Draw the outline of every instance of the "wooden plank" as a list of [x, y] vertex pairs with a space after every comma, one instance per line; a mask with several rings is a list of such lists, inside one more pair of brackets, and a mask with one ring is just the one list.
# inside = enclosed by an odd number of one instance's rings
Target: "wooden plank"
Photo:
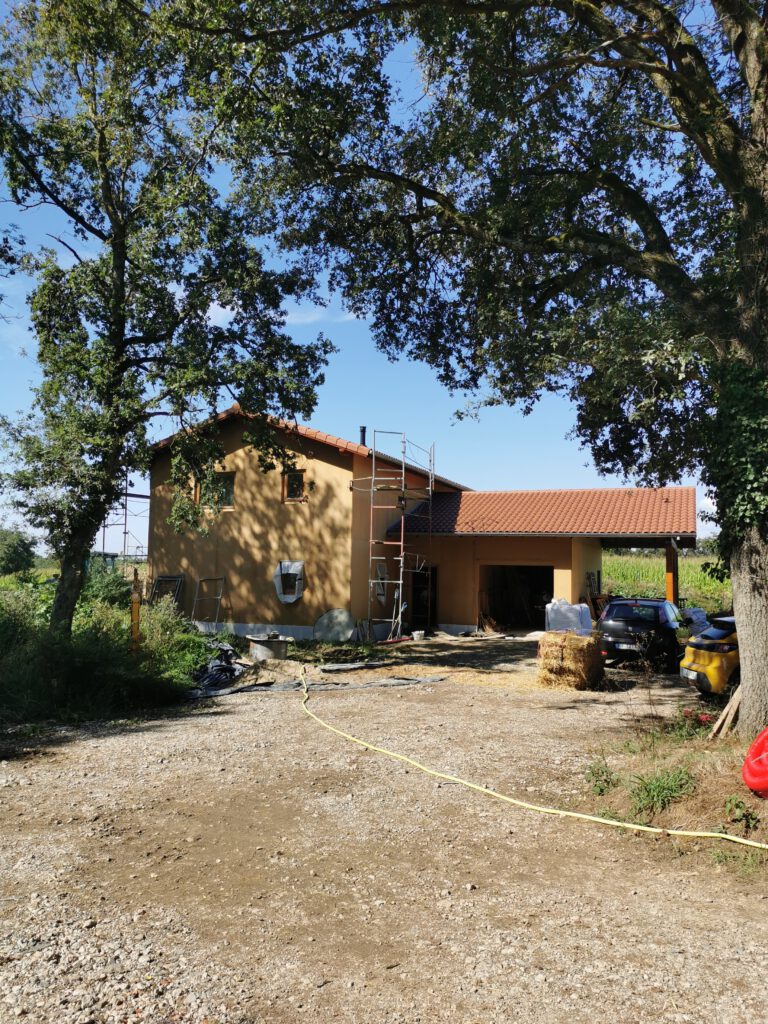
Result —
[[725, 735], [731, 725], [740, 704], [741, 697], [740, 684], [734, 691], [708, 735], [708, 740], [712, 740], [719, 735]]
[[727, 734], [731, 730], [740, 706], [741, 696], [740, 685], [732, 696], [728, 706], [728, 712], [721, 728], [720, 733], [721, 738]]

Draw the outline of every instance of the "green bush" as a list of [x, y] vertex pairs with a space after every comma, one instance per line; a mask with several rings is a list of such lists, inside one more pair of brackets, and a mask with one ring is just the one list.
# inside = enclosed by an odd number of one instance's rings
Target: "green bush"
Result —
[[620, 779], [618, 775], [608, 764], [605, 758], [601, 757], [590, 764], [585, 771], [585, 779], [590, 786], [594, 794], [600, 796], [604, 795], [611, 789], [615, 787], [619, 784]]
[[146, 670], [158, 677], [177, 685], [189, 683], [191, 674], [212, 656], [208, 638], [197, 630], [193, 624], [180, 613], [170, 596], [166, 596], [153, 605], [143, 606], [141, 612], [142, 653]]
[[131, 583], [127, 580], [116, 570], [108, 566], [102, 558], [92, 558], [89, 567], [86, 581], [81, 595], [80, 602], [86, 604], [96, 601], [123, 608], [129, 608], [132, 588]]
[[127, 611], [103, 600], [83, 599], [79, 604], [71, 638], [67, 639], [50, 632], [47, 625], [52, 589], [38, 583], [17, 583], [15, 588], [0, 589], [0, 721], [15, 722], [54, 718], [93, 719], [118, 716], [137, 709], [167, 705], [179, 699], [183, 687], [190, 685], [190, 674], [211, 656], [205, 639], [176, 609], [170, 598], [142, 610], [143, 643], [135, 655], [130, 649], [130, 616]]

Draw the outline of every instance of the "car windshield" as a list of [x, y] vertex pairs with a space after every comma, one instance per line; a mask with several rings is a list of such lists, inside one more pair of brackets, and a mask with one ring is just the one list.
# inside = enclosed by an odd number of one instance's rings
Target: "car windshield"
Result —
[[658, 611], [656, 607], [651, 605], [617, 604], [609, 607], [606, 616], [607, 619], [623, 621], [647, 623], [656, 623], [658, 620]]

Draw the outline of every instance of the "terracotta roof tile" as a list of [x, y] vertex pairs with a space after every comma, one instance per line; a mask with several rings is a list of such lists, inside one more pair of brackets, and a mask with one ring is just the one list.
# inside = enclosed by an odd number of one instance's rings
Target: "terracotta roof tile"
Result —
[[[437, 534], [485, 534], [626, 537], [695, 536], [696, 526], [695, 487], [667, 487], [663, 488], [632, 488], [522, 491], [471, 491], [435, 494], [433, 498], [432, 533]], [[407, 524], [409, 533], [422, 533], [428, 530], [422, 509], [417, 509]]]

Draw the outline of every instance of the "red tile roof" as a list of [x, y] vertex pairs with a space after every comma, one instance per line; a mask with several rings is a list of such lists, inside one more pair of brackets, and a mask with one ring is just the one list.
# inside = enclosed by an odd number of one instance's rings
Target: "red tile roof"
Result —
[[[523, 491], [468, 491], [457, 493], [438, 493], [433, 496], [432, 534], [456, 535], [529, 535], [615, 537], [682, 537], [690, 540], [696, 533], [695, 487], [666, 487], [662, 488], [633, 488]], [[429, 529], [421, 507], [406, 524], [409, 533], [424, 533]]]

